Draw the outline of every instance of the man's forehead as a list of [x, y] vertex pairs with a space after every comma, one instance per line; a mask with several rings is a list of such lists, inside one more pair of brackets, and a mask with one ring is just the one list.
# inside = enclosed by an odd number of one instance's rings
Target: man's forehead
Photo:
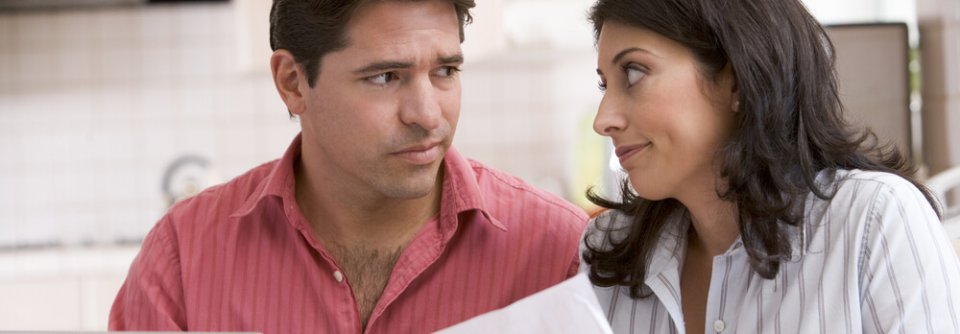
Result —
[[436, 0], [424, 1], [412, 1], [389, 0], [370, 2], [360, 7], [346, 25], [344, 33], [348, 45], [369, 41], [375, 44], [379, 44], [385, 41], [395, 41], [410, 37], [417, 32], [424, 32], [439, 38], [454, 36], [459, 44], [460, 25], [455, 8], [451, 1]]
[[[346, 39], [345, 46], [342, 50], [354, 57], [366, 60], [377, 59], [386, 59], [397, 60], [405, 58], [413, 59], [440, 59], [461, 55], [461, 48], [459, 34], [459, 25], [452, 4], [449, 9], [433, 7], [401, 7], [396, 15], [383, 16], [376, 13], [361, 15], [348, 25], [344, 35]], [[428, 3], [437, 1], [423, 1], [419, 3]], [[371, 10], [385, 11], [385, 8]], [[376, 3], [368, 6], [378, 6]]]

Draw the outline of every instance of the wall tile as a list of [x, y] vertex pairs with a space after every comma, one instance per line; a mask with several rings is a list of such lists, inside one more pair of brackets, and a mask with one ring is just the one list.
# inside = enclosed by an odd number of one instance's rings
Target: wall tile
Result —
[[[10, 20], [10, 24], [12, 25], [15, 39], [22, 45], [32, 45], [28, 43], [44, 43], [56, 41], [59, 38], [57, 33], [56, 26], [52, 24], [54, 18], [56, 14], [48, 12], [44, 12], [38, 13], [35, 12], [13, 15]], [[32, 44], [33, 47], [40, 44]]]
[[223, 31], [221, 26], [224, 22], [221, 16], [216, 14], [217, 11], [222, 11], [230, 9], [222, 6], [210, 5], [193, 5], [191, 6], [180, 6], [176, 8], [174, 16], [175, 27], [174, 32], [178, 40], [183, 41], [187, 44], [203, 43], [218, 38], [217, 32]]
[[[11, 74], [13, 69], [12, 60], [16, 53], [15, 49], [16, 45], [12, 35], [11, 20], [11, 16], [7, 14], [0, 14], [0, 72], [4, 75], [0, 75], [0, 100], [2, 100], [2, 96], [8, 94], [11, 85], [14, 79]], [[2, 108], [3, 104], [0, 104], [0, 108]]]
[[51, 23], [56, 35], [56, 39], [60, 43], [68, 45], [74, 44], [81, 45], [89, 45], [89, 41], [98, 33], [99, 16], [91, 12], [83, 11], [64, 11], [53, 13], [53, 17]]
[[[8, 13], [0, 13], [0, 46], [10, 46], [12, 42], [12, 31], [11, 22], [14, 16]], [[0, 53], [4, 53], [4, 51], [0, 51]]]
[[[55, 94], [47, 94], [47, 97], [36, 99], [50, 102], [49, 108], [46, 112], [52, 118], [48, 124], [53, 123], [63, 124], [66, 128], [51, 129], [51, 131], [61, 132], [64, 131], [72, 131], [80, 133], [88, 133], [96, 120], [96, 116], [104, 109], [97, 109], [97, 99], [92, 90], [72, 89], [65, 91], [61, 91]], [[81, 84], [72, 84], [67, 87], [81, 87]]]
[[107, 82], [114, 83], [121, 83], [126, 84], [134, 81], [138, 76], [143, 64], [140, 63], [142, 56], [140, 50], [119, 45], [127, 42], [106, 41], [99, 52], [94, 53], [96, 60], [95, 64], [93, 68], [99, 72], [93, 77], [99, 77]]
[[152, 82], [143, 85], [133, 96], [133, 107], [139, 110], [139, 118], [143, 127], [154, 127], [168, 125], [174, 117], [180, 113], [178, 109], [180, 104], [175, 101], [177, 91], [169, 84], [159, 84]]
[[221, 74], [223, 67], [217, 64], [221, 60], [216, 58], [215, 49], [207, 46], [192, 45], [185, 42], [179, 46], [175, 55], [175, 63], [178, 64], [178, 69], [174, 71], [187, 78], [209, 78], [216, 74]]
[[93, 22], [91, 34], [93, 39], [102, 41], [108, 44], [119, 43], [128, 43], [134, 41], [137, 34], [137, 30], [133, 28], [138, 26], [138, 22], [141, 20], [141, 16], [142, 9], [134, 8], [113, 8], [89, 12]]
[[[4, 96], [12, 93], [14, 83], [16, 83], [17, 78], [14, 74], [15, 67], [14, 66], [14, 60], [16, 55], [6, 52], [0, 51], [0, 72], [4, 75], [0, 75], [0, 100]], [[0, 50], [8, 46], [8, 44], [0, 44]]]
[[[530, 70], [515, 73], [514, 71], [509, 70], [505, 70], [499, 74], [499, 84], [500, 90], [497, 96], [505, 103], [513, 105], [522, 106], [530, 102], [533, 94], [533, 83], [530, 79], [534, 74], [542, 73], [542, 71]], [[534, 67], [536, 70], [540, 67]]]
[[166, 41], [173, 40], [177, 26], [177, 20], [175, 14], [177, 10], [177, 6], [150, 6], [141, 10], [139, 19], [137, 22], [138, 29], [132, 29], [140, 34], [139, 39], [147, 41]]
[[454, 144], [458, 146], [471, 146], [482, 145], [485, 140], [497, 138], [493, 134], [498, 128], [498, 122], [488, 113], [492, 113], [496, 105], [498, 108], [501, 104], [485, 103], [477, 103], [462, 106], [457, 131], [454, 140]]
[[174, 64], [178, 51], [173, 48], [173, 43], [169, 40], [161, 40], [156, 40], [144, 41], [141, 49], [139, 65], [140, 80], [149, 81], [153, 83], [162, 83], [169, 82], [177, 75]]
[[56, 61], [51, 64], [56, 71], [56, 75], [52, 79], [53, 83], [57, 85], [77, 87], [83, 85], [91, 78], [98, 75], [97, 70], [101, 65], [97, 58], [100, 54], [87, 47], [81, 46], [64, 45], [64, 48], [57, 51], [56, 57]]
[[57, 56], [52, 49], [34, 49], [35, 51], [18, 55], [15, 60], [14, 69], [12, 77], [16, 78], [17, 85], [27, 89], [36, 90], [40, 89], [53, 82], [57, 76], [56, 70], [52, 65], [57, 64]]

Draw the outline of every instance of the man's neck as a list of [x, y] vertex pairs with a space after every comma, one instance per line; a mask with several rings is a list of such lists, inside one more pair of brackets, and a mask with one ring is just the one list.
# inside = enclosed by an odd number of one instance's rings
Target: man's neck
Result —
[[432, 192], [423, 197], [410, 199], [400, 199], [371, 195], [355, 189], [346, 189], [338, 190], [336, 186], [321, 179], [314, 179], [302, 164], [298, 164], [296, 174], [296, 198], [301, 210], [313, 229], [320, 242], [329, 245], [335, 244], [340, 247], [363, 244], [368, 245], [380, 245], [386, 248], [404, 247], [422, 226], [439, 212], [443, 174], [442, 167]]

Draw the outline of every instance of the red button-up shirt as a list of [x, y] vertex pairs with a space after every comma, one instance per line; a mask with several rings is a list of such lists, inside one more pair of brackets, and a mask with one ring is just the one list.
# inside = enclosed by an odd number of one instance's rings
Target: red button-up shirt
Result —
[[[267, 333], [362, 333], [359, 313], [349, 283], [328, 251], [318, 242], [295, 200], [294, 165], [300, 154], [299, 135], [281, 159], [264, 164], [225, 184], [211, 188], [174, 206], [147, 236], [114, 303], [109, 320], [111, 330], [253, 331]], [[466, 159], [451, 148], [446, 155], [440, 215], [422, 228], [397, 260], [388, 282], [368, 322], [365, 333], [424, 333], [441, 329], [508, 304], [575, 275], [578, 265], [578, 241], [587, 220], [585, 213], [557, 197], [533, 188], [520, 180]]]

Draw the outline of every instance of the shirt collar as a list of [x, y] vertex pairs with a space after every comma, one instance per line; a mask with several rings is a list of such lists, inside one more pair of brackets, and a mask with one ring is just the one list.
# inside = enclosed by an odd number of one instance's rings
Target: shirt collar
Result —
[[295, 198], [295, 185], [294, 168], [296, 163], [300, 158], [302, 142], [301, 134], [298, 134], [294, 139], [280, 160], [275, 163], [269, 173], [257, 187], [252, 194], [234, 213], [231, 217], [241, 217], [251, 214], [265, 198], [279, 198], [285, 203], [296, 203]]
[[489, 199], [485, 197], [481, 189], [471, 162], [459, 153], [455, 148], [451, 147], [445, 154], [440, 218], [441, 228], [445, 233], [454, 231], [456, 226], [451, 224], [458, 222], [461, 215], [473, 213], [477, 214], [476, 218], [486, 222], [500, 230], [507, 231], [506, 226], [496, 218], [492, 216], [486, 206]]
[[665, 273], [679, 277], [679, 270], [685, 256], [687, 240], [687, 232], [691, 225], [686, 213], [672, 215], [664, 228], [657, 244], [653, 251], [648, 267], [646, 279], [649, 285], [651, 279], [655, 278], [661, 273]]
[[[678, 271], [683, 262], [685, 255], [688, 238], [688, 229], [691, 228], [691, 223], [687, 212], [673, 216], [661, 235], [657, 245], [653, 252], [651, 260], [648, 266], [648, 281], [662, 272]], [[791, 249], [791, 258], [787, 261], [795, 261], [799, 259], [807, 242], [806, 235], [811, 233], [799, 227], [780, 223], [790, 241]], [[746, 256], [742, 236], [738, 236], [726, 251], [718, 256], [733, 256], [743, 252], [742, 256]], [[810, 214], [808, 209], [807, 214]]]
[[[443, 164], [445, 169], [443, 175], [440, 220], [441, 229], [445, 234], [454, 232], [462, 215], [473, 213], [477, 214], [476, 218], [486, 222], [501, 230], [506, 232], [506, 226], [490, 214], [485, 205], [485, 199], [478, 183], [471, 163], [452, 147], [447, 150]], [[294, 168], [301, 155], [302, 135], [298, 134], [280, 160], [274, 164], [271, 170], [254, 192], [239, 208], [232, 216], [239, 217], [251, 214], [265, 198], [280, 198], [283, 203], [296, 203], [295, 194], [295, 183]]]

